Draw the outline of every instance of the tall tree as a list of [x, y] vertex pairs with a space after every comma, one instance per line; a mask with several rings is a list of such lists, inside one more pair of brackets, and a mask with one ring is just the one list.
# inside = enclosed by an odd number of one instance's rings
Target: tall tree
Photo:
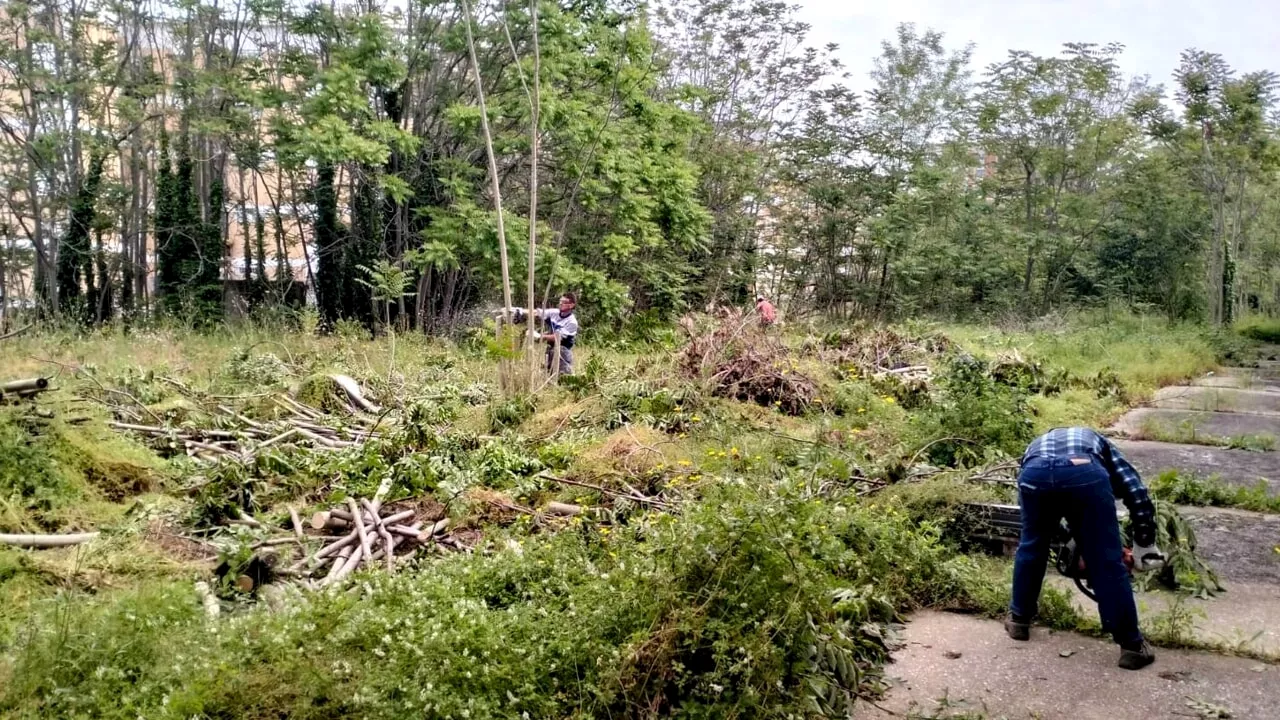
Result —
[[1176, 96], [1182, 107], [1182, 118], [1172, 117], [1157, 95], [1147, 94], [1136, 104], [1135, 113], [1145, 123], [1149, 133], [1167, 147], [1189, 171], [1212, 212], [1211, 241], [1207, 266], [1210, 316], [1215, 323], [1230, 324], [1246, 292], [1235, 284], [1239, 261], [1251, 251], [1249, 230], [1260, 210], [1261, 195], [1249, 192], [1256, 184], [1269, 185], [1274, 182], [1274, 172], [1280, 164], [1275, 137], [1275, 129], [1267, 120], [1274, 107], [1277, 76], [1271, 72], [1256, 72], [1238, 76], [1219, 54], [1191, 49], [1184, 52], [1175, 76], [1178, 82]]

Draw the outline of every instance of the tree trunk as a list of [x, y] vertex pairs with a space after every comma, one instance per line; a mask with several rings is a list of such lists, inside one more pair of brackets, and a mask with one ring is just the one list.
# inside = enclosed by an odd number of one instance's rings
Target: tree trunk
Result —
[[1023, 290], [1025, 294], [1030, 295], [1034, 271], [1035, 253], [1037, 242], [1034, 235], [1032, 190], [1033, 184], [1034, 166], [1024, 163], [1025, 173], [1024, 193], [1025, 199], [1025, 223], [1029, 238], [1028, 251], [1025, 268]]
[[476, 55], [472, 26], [473, 18], [468, 0], [462, 0], [468, 51], [474, 77], [480, 113], [482, 134], [484, 140], [489, 169], [490, 182], [496, 216], [496, 222], [499, 244], [504, 308], [511, 308], [512, 298], [508, 256], [498, 170], [488, 119], [483, 84], [480, 74], [480, 68]]
[[[538, 0], [530, 0], [530, 20], [533, 50], [533, 66], [530, 101], [531, 113], [530, 205], [529, 210], [529, 235], [527, 267], [527, 315], [528, 333], [531, 338], [535, 333], [535, 276], [537, 232], [539, 137], [540, 93], [540, 66]], [[533, 389], [537, 380], [539, 360], [538, 347], [531, 343], [525, 343], [530, 347], [527, 353], [529, 366], [529, 388]]]

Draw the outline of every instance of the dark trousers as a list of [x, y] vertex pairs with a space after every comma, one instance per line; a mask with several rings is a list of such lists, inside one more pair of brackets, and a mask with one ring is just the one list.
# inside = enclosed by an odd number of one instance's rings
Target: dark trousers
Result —
[[[572, 349], [562, 345], [559, 348], [558, 369], [559, 375], [568, 375], [572, 374], [573, 355]], [[553, 366], [553, 357], [555, 353], [555, 345], [549, 344], [546, 350], [546, 361], [545, 366], [548, 373], [551, 373]]]
[[1015, 557], [1011, 609], [1012, 614], [1028, 621], [1035, 616], [1052, 541], [1064, 517], [1072, 530], [1087, 568], [1090, 583], [1097, 597], [1102, 624], [1120, 645], [1129, 645], [1142, 641], [1129, 572], [1123, 561], [1123, 548], [1110, 476], [1097, 459], [1085, 457], [1088, 462], [1074, 464], [1072, 458], [1032, 458], [1024, 463], [1019, 478], [1019, 494], [1022, 522], [1020, 544]]

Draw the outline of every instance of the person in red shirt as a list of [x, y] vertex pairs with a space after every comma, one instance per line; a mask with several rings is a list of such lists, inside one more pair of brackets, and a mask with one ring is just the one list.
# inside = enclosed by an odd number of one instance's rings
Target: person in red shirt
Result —
[[760, 316], [760, 324], [766, 326], [774, 324], [776, 320], [776, 310], [772, 304], [762, 295], [758, 295], [756, 299], [757, 304], [756, 309]]

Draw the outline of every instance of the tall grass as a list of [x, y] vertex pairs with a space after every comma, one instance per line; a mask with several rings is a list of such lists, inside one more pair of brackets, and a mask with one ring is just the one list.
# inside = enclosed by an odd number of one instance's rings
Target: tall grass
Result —
[[974, 326], [954, 326], [945, 328], [945, 332], [975, 354], [990, 355], [1013, 350], [1039, 358], [1079, 376], [1093, 376], [1105, 370], [1115, 371], [1131, 391], [1142, 394], [1195, 377], [1214, 368], [1217, 363], [1217, 353], [1212, 336], [1203, 326], [1186, 323], [1171, 323], [1167, 320], [1148, 316], [1081, 312], [1017, 329], [996, 329]]
[[1256, 341], [1267, 343], [1280, 344], [1280, 318], [1274, 318], [1254, 315], [1245, 318], [1236, 323], [1234, 328], [1239, 334]]

